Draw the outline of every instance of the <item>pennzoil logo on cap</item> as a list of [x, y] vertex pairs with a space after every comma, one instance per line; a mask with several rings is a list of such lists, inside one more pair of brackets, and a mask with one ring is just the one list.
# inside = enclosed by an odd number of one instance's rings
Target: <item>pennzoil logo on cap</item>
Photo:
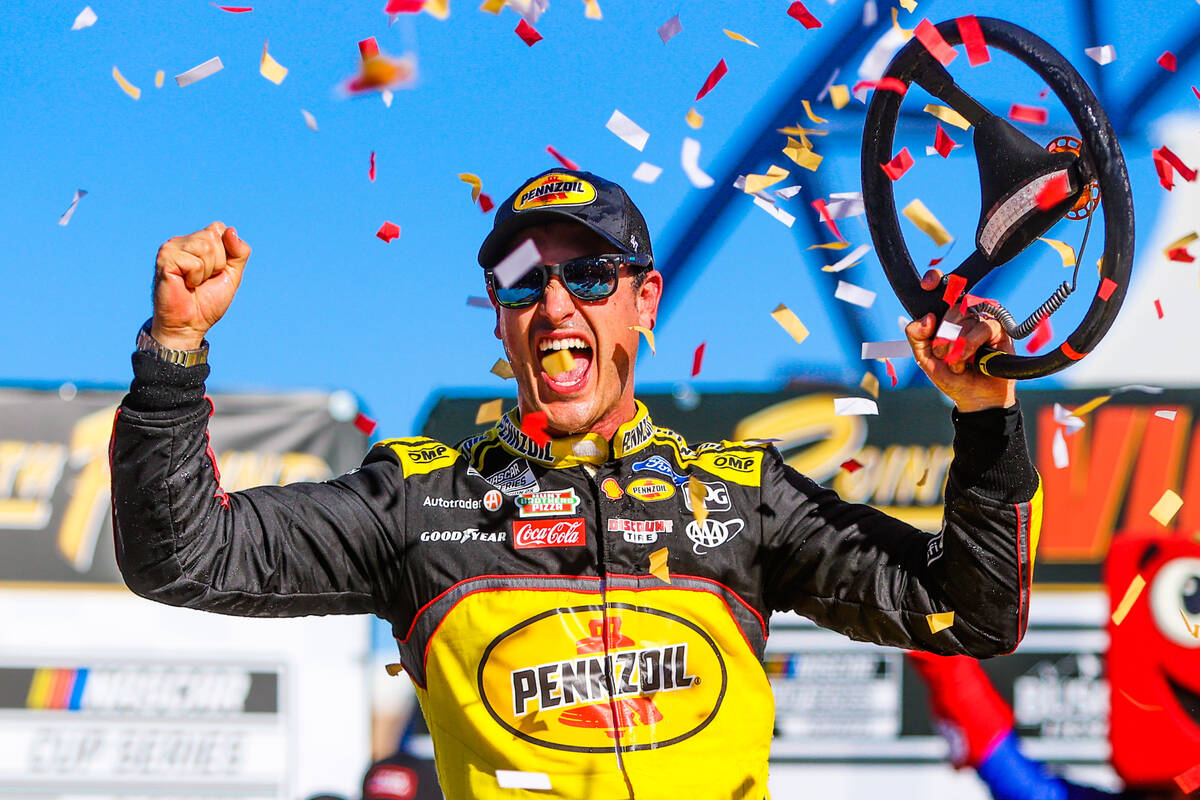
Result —
[[531, 182], [520, 190], [513, 202], [513, 211], [518, 212], [534, 208], [554, 206], [577, 206], [590, 204], [595, 201], [597, 195], [595, 187], [589, 182], [570, 174], [550, 173]]

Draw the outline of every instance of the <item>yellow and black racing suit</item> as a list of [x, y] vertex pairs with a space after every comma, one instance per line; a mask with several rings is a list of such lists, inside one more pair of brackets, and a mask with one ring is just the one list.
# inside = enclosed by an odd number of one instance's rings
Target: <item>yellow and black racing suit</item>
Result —
[[[519, 778], [549, 784], [551, 796], [574, 798], [764, 798], [774, 701], [761, 663], [772, 610], [793, 610], [852, 638], [909, 648], [986, 657], [1011, 651], [1023, 635], [1040, 514], [1040, 484], [1027, 452], [1018, 409], [955, 414], [955, 459], [949, 472], [943, 528], [932, 536], [866, 506], [850, 504], [789, 468], [771, 445], [737, 442], [690, 445], [674, 432], [653, 425], [643, 405], [609, 442], [591, 433], [538, 445], [523, 434], [512, 411], [490, 430], [455, 447], [422, 437], [384, 441], [372, 448], [359, 469], [324, 483], [263, 487], [227, 494], [221, 490], [207, 442], [206, 366], [178, 368], [138, 353], [133, 386], [118, 413], [111, 447], [117, 559], [130, 589], [158, 602], [250, 617], [371, 612], [390, 622], [431, 730], [442, 789], [450, 799], [547, 796], [545, 791], [500, 789], [499, 769], [538, 774]], [[688, 477], [699, 480], [707, 516], [693, 511]], [[927, 615], [954, 611], [952, 626], [934, 634]]]

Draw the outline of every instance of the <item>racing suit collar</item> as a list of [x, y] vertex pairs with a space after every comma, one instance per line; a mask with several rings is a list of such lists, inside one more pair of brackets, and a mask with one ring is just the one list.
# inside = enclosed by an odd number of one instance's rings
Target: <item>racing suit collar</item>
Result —
[[552, 439], [545, 445], [539, 445], [521, 430], [518, 408], [511, 410], [497, 423], [498, 437], [503, 448], [512, 453], [551, 468], [563, 468], [587, 464], [600, 465], [613, 458], [621, 458], [645, 448], [650, 442], [655, 429], [645, 406], [635, 399], [635, 415], [616, 430], [611, 443], [598, 434], [587, 433]]

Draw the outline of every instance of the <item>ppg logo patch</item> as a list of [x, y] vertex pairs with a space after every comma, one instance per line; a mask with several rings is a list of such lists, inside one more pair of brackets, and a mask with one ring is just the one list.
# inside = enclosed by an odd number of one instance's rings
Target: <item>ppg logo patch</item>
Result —
[[[731, 509], [731, 503], [727, 486], [722, 482], [701, 482], [705, 489], [704, 508], [709, 511], [727, 511]], [[689, 511], [693, 510], [690, 492], [683, 492], [685, 506]]]

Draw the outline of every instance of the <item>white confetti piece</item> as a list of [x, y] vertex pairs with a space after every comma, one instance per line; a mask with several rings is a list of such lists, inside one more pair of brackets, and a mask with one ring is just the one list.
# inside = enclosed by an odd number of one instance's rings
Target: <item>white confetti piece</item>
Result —
[[1112, 62], [1116, 59], [1115, 49], [1113, 45], [1104, 45], [1100, 46], [1085, 48], [1085, 54], [1102, 66]]
[[618, 110], [614, 110], [605, 127], [629, 145], [639, 151], [643, 151], [650, 134]]
[[784, 200], [791, 200], [803, 187], [798, 184], [774, 190], [773, 194]]
[[870, 308], [873, 304], [877, 294], [874, 292], [844, 281], [839, 281], [835, 294], [835, 298], [865, 308]]
[[1052, 443], [1052, 450], [1053, 462], [1056, 469], [1062, 469], [1069, 466], [1069, 460], [1067, 447], [1062, 429], [1058, 428], [1055, 432]]
[[501, 286], [506, 287], [510, 286], [521, 278], [534, 266], [542, 262], [542, 257], [536, 245], [532, 239], [527, 239], [500, 262], [493, 270], [496, 277]]
[[71, 219], [81, 198], [88, 192], [81, 189], [75, 191], [73, 200], [69, 207], [60, 218], [58, 222], [58, 226], [66, 226]]
[[845, 416], [860, 415], [878, 415], [878, 410], [877, 405], [875, 401], [868, 398], [852, 397], [845, 397], [843, 398], [834, 398], [835, 415]]
[[863, 5], [862, 22], [862, 27], [871, 27], [877, 22], [878, 16], [877, 6], [875, 0], [866, 0]]
[[1140, 384], [1128, 384], [1116, 388], [1112, 390], [1112, 394], [1129, 391], [1136, 391], [1151, 394], [1160, 394], [1164, 391], [1163, 387]]
[[390, 108], [394, 97], [394, 93], [391, 90], [385, 89], [381, 91], [381, 97], [386, 107]]
[[548, 774], [537, 772], [525, 772], [509, 770], [496, 770], [496, 778], [500, 788], [508, 789], [551, 790], [552, 788]]
[[[936, 147], [927, 145], [925, 149], [926, 151], [926, 156], [940, 155]], [[965, 145], [959, 144], [955, 144], [949, 149], [954, 150], [962, 148]]]
[[832, 193], [826, 205], [826, 211], [831, 219], [840, 219], [863, 215], [865, 211], [862, 192], [848, 192], [846, 193]]
[[[774, 198], [771, 193], [764, 189], [749, 194], [759, 198], [772, 205], [775, 205]], [[746, 182], [746, 175], [738, 175], [732, 186], [740, 191], [745, 192]]]
[[318, 127], [314, 116], [309, 112], [301, 108], [301, 112], [304, 118], [307, 127], [314, 131], [318, 131]]
[[957, 339], [961, 332], [962, 326], [951, 322], [947, 320], [943, 320], [934, 337], [953, 341]]
[[[877, 81], [881, 78], [896, 52], [908, 41], [908, 36], [902, 31], [896, 27], [892, 27], [878, 39], [865, 56], [857, 71], [859, 78], [865, 81]], [[863, 87], [854, 97], [865, 102], [868, 87]]]
[[833, 264], [822, 267], [822, 271], [831, 272], [839, 272], [850, 267], [855, 265], [861, 257], [871, 250], [871, 246], [864, 244], [858, 246], [848, 254]]
[[714, 184], [714, 180], [699, 167], [698, 162], [701, 148], [700, 141], [685, 136], [683, 141], [681, 153], [681, 166], [692, 184], [697, 188], [708, 188]]
[[1154, 413], [1155, 417], [1173, 421], [1176, 420], [1177, 412], [1172, 410], [1159, 410]]
[[178, 86], [183, 87], [197, 82], [210, 76], [223, 69], [223, 65], [219, 57], [214, 57], [180, 74], [175, 76]]
[[650, 184], [655, 182], [662, 173], [662, 168], [651, 164], [647, 162], [642, 162], [635, 170], [633, 174], [633, 178], [638, 181]]
[[77, 16], [72, 25], [71, 30], [74, 31], [89, 27], [95, 24], [98, 18], [90, 6], [86, 6]]
[[768, 213], [777, 220], [790, 228], [795, 221], [795, 217], [789, 213], [779, 208], [772, 203], [764, 200], [760, 197], [755, 196], [754, 199], [754, 204]]
[[666, 21], [663, 25], [658, 28], [658, 33], [664, 45], [672, 38], [681, 32], [682, 28], [678, 14]]
[[862, 346], [862, 359], [887, 359], [906, 358], [912, 356], [912, 350], [907, 340], [864, 342]]
[[1085, 420], [1060, 404], [1055, 402], [1053, 409], [1053, 416], [1055, 423], [1063, 428], [1066, 435], [1070, 435], [1080, 430], [1086, 426]]

